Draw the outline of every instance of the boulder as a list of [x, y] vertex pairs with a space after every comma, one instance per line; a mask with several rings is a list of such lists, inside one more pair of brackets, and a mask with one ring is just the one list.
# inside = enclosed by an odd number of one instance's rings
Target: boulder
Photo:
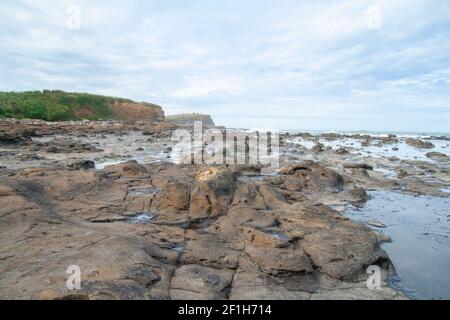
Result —
[[310, 160], [308, 160], [303, 162], [287, 166], [280, 169], [279, 173], [286, 176], [283, 178], [283, 182], [288, 190], [306, 190], [312, 192], [322, 191], [339, 192], [343, 190], [344, 181], [342, 176], [334, 171]]
[[411, 146], [419, 148], [423, 148], [430, 149], [435, 147], [434, 144], [428, 141], [424, 141], [420, 139], [408, 138], [405, 141], [405, 143]]
[[198, 171], [195, 179], [195, 183], [192, 190], [190, 200], [189, 214], [192, 220], [196, 220], [215, 217], [225, 214], [233, 199], [236, 183], [235, 177], [231, 171], [227, 168], [219, 167], [206, 167], [208, 168], [203, 168]]

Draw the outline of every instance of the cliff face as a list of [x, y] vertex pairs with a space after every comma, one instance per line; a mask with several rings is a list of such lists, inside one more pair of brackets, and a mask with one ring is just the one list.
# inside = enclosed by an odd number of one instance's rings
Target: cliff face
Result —
[[164, 120], [164, 112], [161, 106], [153, 104], [147, 103], [126, 102], [116, 101], [111, 106], [111, 110], [115, 118], [127, 121], [160, 121]]
[[42, 91], [14, 92], [0, 92], [0, 117], [9, 118], [19, 118], [40, 119], [48, 121], [82, 120], [82, 119], [97, 120], [115, 119], [129, 121], [157, 121], [164, 120], [164, 114], [163, 110], [160, 106], [149, 103], [138, 103], [131, 100], [127, 99], [97, 95], [86, 93], [66, 92], [58, 90], [46, 90]]
[[195, 113], [193, 114], [183, 114], [166, 116], [165, 120], [169, 122], [171, 122], [177, 125], [184, 125], [188, 126], [193, 125], [195, 121], [202, 121], [204, 127], [205, 126], [215, 126], [215, 124], [210, 115], [207, 115]]

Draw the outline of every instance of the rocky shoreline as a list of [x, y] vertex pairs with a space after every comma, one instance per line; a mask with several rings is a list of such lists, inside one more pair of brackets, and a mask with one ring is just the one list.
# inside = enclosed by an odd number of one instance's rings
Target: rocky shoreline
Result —
[[[280, 170], [273, 176], [260, 176], [260, 166], [175, 164], [173, 160], [171, 133], [177, 126], [169, 123], [82, 122], [48, 123], [41, 121], [0, 120], [0, 298], [7, 299], [407, 299], [403, 293], [389, 286], [389, 277], [395, 274], [394, 266], [381, 246], [390, 237], [379, 230], [378, 220], [367, 224], [353, 221], [343, 214], [348, 206], [362, 206], [369, 198], [367, 190], [394, 190], [405, 194], [447, 197], [450, 184], [448, 142], [445, 137], [431, 137], [427, 140], [390, 136], [326, 134], [281, 134]], [[71, 291], [66, 288], [67, 268], [78, 264], [82, 273], [82, 290]], [[382, 272], [382, 289], [367, 289], [367, 266], [378, 265]], [[390, 155], [396, 152], [403, 154], [404, 148], [424, 149], [417, 158]]]

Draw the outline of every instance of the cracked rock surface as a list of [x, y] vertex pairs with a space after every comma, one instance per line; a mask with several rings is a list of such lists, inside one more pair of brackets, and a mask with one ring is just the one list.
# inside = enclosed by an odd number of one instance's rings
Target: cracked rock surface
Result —
[[[2, 244], [0, 255], [0, 298], [63, 299], [67, 298], [86, 299], [320, 299], [365, 297], [370, 298], [404, 298], [401, 294], [385, 286], [380, 291], [372, 292], [365, 285], [367, 265], [380, 265], [385, 278], [393, 269], [374, 232], [365, 226], [347, 219], [338, 212], [312, 198], [303, 195], [309, 193], [344, 196], [356, 188], [339, 174], [312, 161], [282, 168], [279, 175], [268, 179], [241, 181], [238, 177], [243, 173], [237, 168], [214, 166], [176, 165], [162, 162], [143, 165], [130, 161], [100, 170], [68, 170], [41, 168], [28, 168], [0, 176], [0, 240]], [[81, 290], [71, 291], [66, 288], [67, 268], [72, 264], [81, 268]]]

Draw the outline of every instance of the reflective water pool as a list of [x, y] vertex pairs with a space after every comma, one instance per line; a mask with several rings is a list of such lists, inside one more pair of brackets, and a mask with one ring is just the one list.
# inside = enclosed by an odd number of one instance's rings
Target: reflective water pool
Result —
[[384, 223], [386, 228], [371, 227], [380, 232], [388, 233], [393, 242], [383, 244], [383, 248], [387, 251], [398, 273], [398, 278], [393, 281], [392, 286], [399, 288], [412, 298], [423, 299], [450, 299], [450, 198], [443, 198], [427, 196], [411, 196], [394, 192], [377, 191], [369, 193], [371, 198], [363, 208], [353, 208], [346, 211], [346, 215], [355, 220], [367, 223], [374, 220]]

